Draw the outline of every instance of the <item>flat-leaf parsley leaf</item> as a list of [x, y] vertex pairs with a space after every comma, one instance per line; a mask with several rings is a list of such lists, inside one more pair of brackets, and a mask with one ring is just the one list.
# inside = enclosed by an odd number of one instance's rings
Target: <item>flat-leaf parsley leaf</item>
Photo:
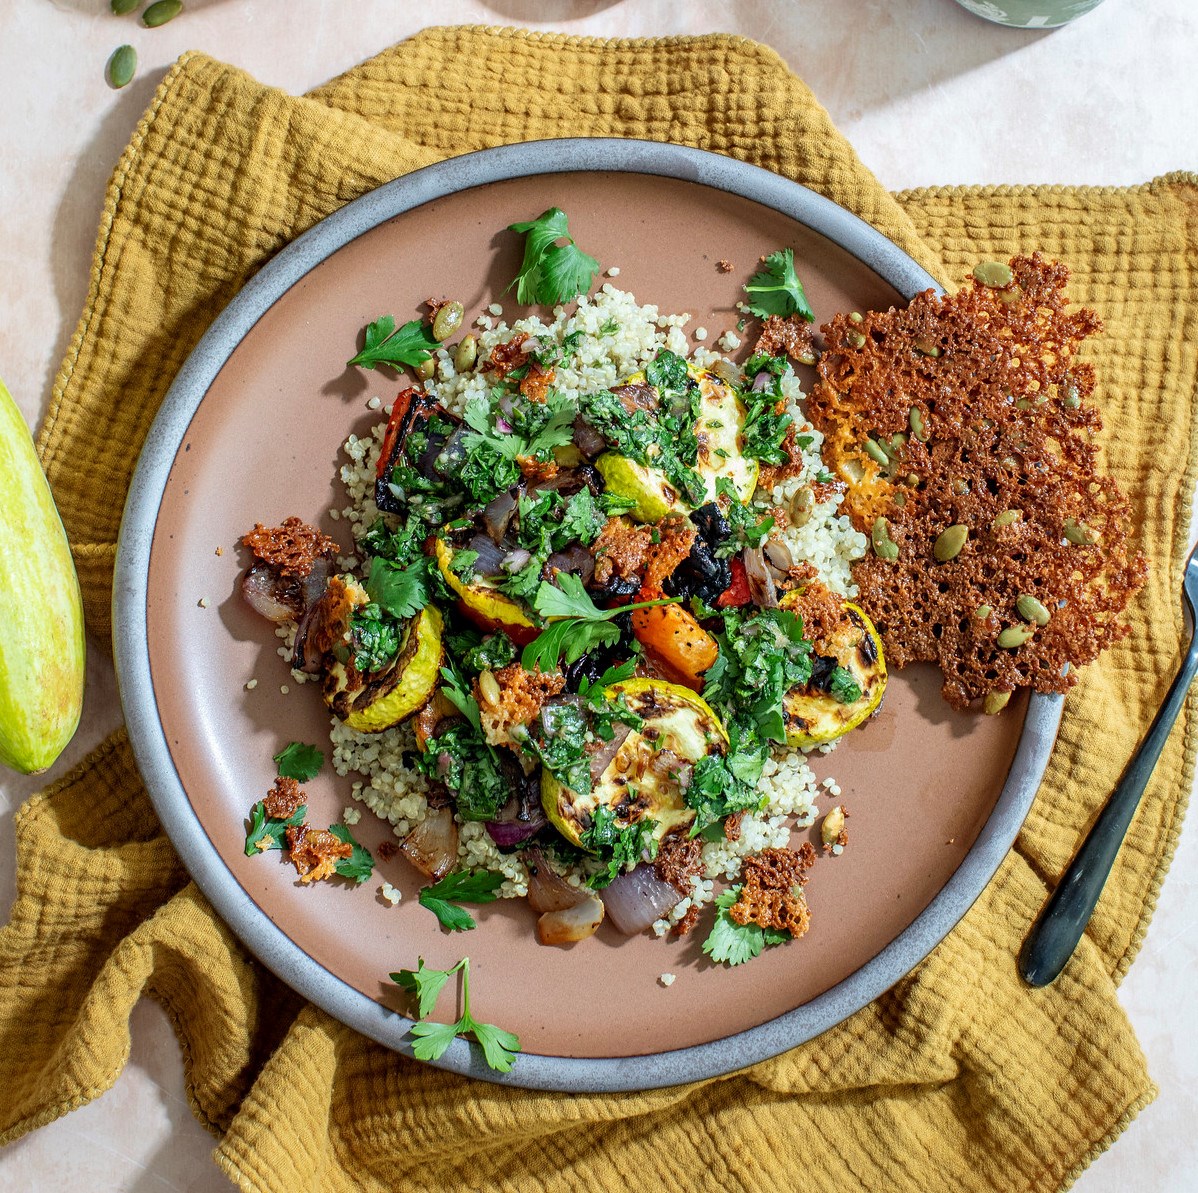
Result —
[[753, 923], [741, 925], [730, 917], [729, 910], [739, 897], [741, 886], [737, 885], [716, 898], [717, 914], [714, 926], [702, 946], [702, 951], [711, 957], [713, 961], [733, 966], [741, 964], [759, 955], [765, 947], [780, 944], [791, 938], [789, 933], [775, 929], [764, 929]]
[[470, 930], [476, 927], [476, 921], [465, 911], [453, 904], [464, 902], [479, 904], [493, 902], [497, 897], [497, 891], [506, 879], [501, 873], [482, 869], [474, 871], [464, 870], [452, 872], [436, 883], [421, 889], [418, 898], [420, 904], [433, 913], [444, 927], [452, 931]]
[[405, 365], [415, 368], [424, 363], [438, 344], [430, 328], [420, 320], [412, 320], [396, 329], [394, 317], [387, 315], [369, 324], [365, 330], [365, 343], [362, 351], [348, 361], [347, 365], [374, 368], [381, 364], [396, 366]]
[[790, 247], [770, 254], [765, 260], [763, 270], [754, 275], [744, 288], [752, 300], [746, 304], [749, 311], [762, 319], [777, 315], [785, 317], [796, 313], [809, 322], [813, 322], [815, 317], [794, 268], [794, 254]]
[[539, 304], [550, 306], [569, 301], [588, 290], [599, 270], [599, 262], [578, 248], [568, 231], [568, 218], [562, 209], [553, 206], [534, 220], [510, 225], [509, 230], [526, 235], [523, 261], [520, 270], [512, 284], [517, 287], [517, 300], [522, 304]]
[[282, 850], [286, 828], [301, 825], [306, 815], [306, 805], [299, 806], [290, 818], [284, 820], [266, 817], [264, 801], [258, 801], [251, 810], [245, 844], [245, 855], [251, 857], [269, 850]]
[[[419, 1022], [413, 1025], [410, 1033], [415, 1039], [413, 1054], [420, 1060], [435, 1060], [442, 1056], [457, 1035], [471, 1035], [482, 1048], [488, 1066], [503, 1073], [510, 1070], [521, 1047], [518, 1036], [496, 1026], [474, 1020], [470, 1010], [469, 985], [469, 958], [464, 958], [445, 972], [426, 968], [422, 958], [418, 959], [418, 970], [400, 970], [389, 977], [407, 991], [417, 995]], [[451, 975], [460, 971], [462, 976], [462, 998], [463, 1014], [457, 1022], [449, 1024], [431, 1023], [423, 1020], [431, 1011], [440, 992]]]
[[373, 872], [373, 858], [370, 852], [354, 839], [348, 828], [343, 824], [332, 824], [328, 831], [341, 842], [352, 846], [353, 851], [350, 857], [337, 859], [334, 871], [340, 876], [360, 884], [368, 879]]
[[319, 773], [324, 761], [324, 754], [315, 746], [293, 741], [272, 758], [277, 763], [277, 773], [282, 777], [292, 778], [302, 783], [311, 780]]

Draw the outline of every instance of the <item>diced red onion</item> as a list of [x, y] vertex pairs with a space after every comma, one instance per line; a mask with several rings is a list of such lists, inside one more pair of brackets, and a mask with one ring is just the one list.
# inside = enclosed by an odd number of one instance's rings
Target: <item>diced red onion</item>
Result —
[[527, 549], [517, 548], [505, 554], [501, 562], [501, 568], [511, 574], [519, 571], [530, 563], [532, 558], [531, 554]]
[[766, 389], [769, 383], [771, 375], [767, 370], [763, 370], [756, 375], [751, 386], [751, 391], [755, 393], [761, 393]]
[[429, 810], [425, 820], [415, 827], [400, 844], [399, 849], [420, 872], [434, 881], [438, 880], [451, 870], [456, 862], [458, 846], [458, 830], [450, 807]]
[[537, 931], [540, 942], [546, 945], [558, 945], [578, 942], [593, 935], [603, 921], [605, 910], [604, 902], [595, 895], [591, 895], [575, 906], [545, 913], [538, 920]]
[[511, 434], [514, 429], [511, 423], [505, 418], [501, 416], [497, 416], [495, 422], [495, 429], [501, 433], [506, 434]]
[[661, 880], [652, 865], [641, 863], [631, 871], [621, 874], [602, 891], [602, 899], [612, 923], [621, 933], [631, 936], [646, 930], [679, 902], [682, 896], [674, 886]]
[[590, 897], [589, 891], [571, 885], [546, 862], [540, 849], [532, 848], [523, 852], [522, 857], [529, 872], [528, 901], [535, 912], [542, 913], [564, 910], [574, 906]]

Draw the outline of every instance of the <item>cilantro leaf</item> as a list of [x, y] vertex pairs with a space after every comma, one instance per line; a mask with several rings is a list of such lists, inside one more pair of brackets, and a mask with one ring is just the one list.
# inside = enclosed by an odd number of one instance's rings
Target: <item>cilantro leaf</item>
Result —
[[328, 831], [340, 841], [352, 846], [353, 851], [350, 857], [337, 859], [335, 870], [338, 875], [360, 884], [368, 879], [373, 872], [373, 857], [367, 849], [355, 840], [347, 827], [343, 824], [331, 824]]
[[365, 587], [370, 600], [394, 617], [403, 620], [413, 617], [429, 603], [431, 596], [429, 591], [427, 561], [422, 559], [407, 565], [397, 565], [382, 557], [375, 557], [371, 562], [369, 575]]
[[396, 329], [394, 317], [387, 315], [369, 324], [365, 330], [364, 349], [347, 362], [347, 366], [374, 368], [381, 364], [417, 367], [427, 360], [438, 344], [430, 328], [419, 319], [410, 321]]
[[828, 689], [831, 695], [839, 702], [843, 704], [851, 704], [861, 699], [862, 695], [862, 690], [850, 671], [838, 664], [832, 671], [828, 680]]
[[267, 817], [265, 810], [265, 801], [260, 800], [253, 806], [249, 819], [244, 850], [246, 855], [251, 857], [265, 851], [282, 849], [286, 828], [301, 825], [306, 815], [306, 805], [299, 806], [290, 818], [283, 820]]
[[431, 1012], [441, 991], [451, 975], [458, 967], [448, 970], [427, 969], [421, 956], [416, 970], [401, 970], [390, 974], [389, 978], [408, 992], [418, 996], [418, 1017], [422, 1019]]
[[759, 955], [765, 947], [783, 943], [792, 938], [788, 932], [774, 929], [764, 929], [753, 923], [742, 925], [731, 918], [729, 910], [739, 897], [741, 886], [737, 885], [717, 897], [715, 901], [718, 910], [713, 928], [702, 946], [702, 951], [711, 957], [713, 961], [733, 966], [743, 963]]
[[564, 657], [568, 665], [595, 648], [617, 645], [621, 630], [610, 621], [622, 613], [675, 602], [681, 598], [665, 598], [602, 610], [596, 606], [578, 576], [564, 572], [557, 575], [557, 585], [542, 580], [533, 601], [534, 608], [545, 620], [556, 619], [522, 652], [521, 665], [527, 670], [551, 671], [556, 669], [560, 658]]
[[599, 262], [579, 249], [569, 234], [567, 216], [560, 208], [555, 207], [547, 210], [534, 220], [510, 225], [508, 229], [526, 236], [522, 265], [517, 276], [509, 286], [516, 285], [517, 299], [522, 304], [539, 304], [550, 306], [569, 301], [588, 290], [599, 270]]
[[293, 741], [272, 758], [277, 763], [277, 773], [282, 777], [293, 778], [300, 782], [306, 782], [312, 779], [319, 773], [324, 761], [324, 754], [315, 746]]
[[476, 922], [468, 913], [452, 904], [463, 902], [480, 904], [492, 902], [498, 897], [496, 893], [505, 880], [503, 874], [482, 869], [471, 872], [467, 870], [451, 872], [435, 884], [422, 888], [418, 897], [420, 904], [432, 912], [443, 926], [452, 931], [462, 931], [476, 928]]
[[793, 248], [786, 248], [768, 255], [761, 271], [753, 276], [744, 288], [751, 298], [746, 308], [753, 314], [763, 319], [773, 315], [788, 316], [796, 313], [809, 322], [813, 322], [815, 317], [807, 301], [802, 285], [795, 272]]

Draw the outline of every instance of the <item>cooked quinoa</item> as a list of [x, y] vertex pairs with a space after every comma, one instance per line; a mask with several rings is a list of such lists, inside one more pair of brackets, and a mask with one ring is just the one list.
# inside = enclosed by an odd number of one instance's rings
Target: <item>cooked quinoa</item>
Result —
[[[647, 364], [662, 347], [686, 357], [689, 345], [683, 329], [690, 315], [664, 315], [607, 282], [593, 298], [582, 297], [575, 307], [558, 307], [548, 325], [534, 315], [506, 326], [495, 306], [476, 320], [479, 360], [521, 331], [547, 346], [579, 331], [583, 337], [570, 362], [557, 367], [554, 387], [571, 398], [612, 387]], [[792, 829], [814, 824], [819, 788], [804, 751], [780, 745], [766, 762], [759, 788], [768, 799], [763, 811], [744, 814], [737, 839], [705, 843], [702, 853], [704, 875], [692, 879], [692, 890], [653, 929], [661, 936], [691, 911], [714, 900], [716, 883], [736, 880], [744, 857], [788, 843]], [[777, 526], [796, 563], [810, 563], [830, 589], [846, 598], [857, 595], [849, 567], [866, 552], [866, 540], [839, 511], [840, 494], [792, 514], [797, 493], [809, 487], [824, 469], [819, 450], [824, 438], [810, 427], [798, 404], [803, 396], [797, 379], [789, 374], [782, 383], [799, 431], [810, 438], [801, 474], [753, 497], [756, 506], [786, 518]], [[377, 734], [357, 733], [335, 718], [332, 722], [333, 765], [339, 775], [357, 774], [351, 794], [391, 825], [396, 837], [404, 838], [427, 815], [430, 782], [411, 762], [417, 749], [413, 729], [407, 722]], [[377, 460], [387, 424], [381, 420], [367, 436], [349, 435], [344, 448], [348, 460], [339, 471], [348, 500], [331, 514], [349, 523], [356, 541], [380, 516], [373, 499]], [[501, 853], [481, 822], [459, 819], [459, 858], [463, 867], [483, 867], [504, 874], [501, 897], [526, 895], [529, 875], [518, 853]], [[482, 372], [456, 373], [450, 349], [437, 349], [435, 377], [425, 387], [449, 410], [460, 415], [468, 404], [485, 397], [490, 386]], [[689, 355], [696, 365], [708, 366], [720, 356], [702, 347]], [[716, 343], [726, 352], [739, 347], [740, 339], [729, 330]], [[289, 655], [287, 630], [280, 630], [280, 655]], [[568, 875], [571, 883], [582, 883], [590, 867], [584, 861], [581, 874]], [[357, 565], [356, 555], [339, 559], [342, 569]], [[825, 789], [839, 793], [839, 788], [825, 779]], [[827, 754], [832, 744], [815, 748]]]

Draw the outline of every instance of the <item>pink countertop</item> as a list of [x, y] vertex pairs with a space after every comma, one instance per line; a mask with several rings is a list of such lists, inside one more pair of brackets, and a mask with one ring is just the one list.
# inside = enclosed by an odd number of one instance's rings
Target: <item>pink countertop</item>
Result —
[[[810, 86], [871, 170], [892, 190], [944, 184], [1038, 183], [1130, 184], [1170, 171], [1198, 169], [1198, 7], [1189, 0], [1111, 0], [1060, 32], [1024, 33], [988, 25], [943, 0], [694, 0], [684, 5], [655, 0], [442, 0], [436, 24], [516, 25], [595, 36], [644, 36], [722, 31], [750, 36], [773, 46]], [[238, 65], [265, 82], [295, 92], [307, 89], [423, 27], [415, 6], [387, 0], [188, 0], [185, 14], [157, 31], [111, 15], [108, 0], [6, 0], [0, 8], [0, 78], [5, 79], [0, 136], [0, 372], [31, 424], [39, 422], [85, 295], [92, 246], [107, 177], [166, 66], [182, 51], [197, 48]], [[90, 1105], [0, 1151], [0, 1189], [174, 1190], [221, 1193], [231, 1187], [210, 1159], [212, 1140], [193, 1120], [186, 1102], [178, 1049], [164, 1015], [145, 1001], [133, 1013], [130, 1062], [113, 1089]], [[1183, 1193], [1198, 1187], [1198, 1033], [1191, 1007], [1198, 966], [1198, 918], [1192, 898], [1198, 879], [1198, 832], [1185, 832], [1145, 945], [1120, 992], [1162, 1094], [1074, 1186], [1084, 1193]], [[92, 651], [83, 724], [51, 779], [65, 771], [120, 722], [111, 664]], [[0, 772], [0, 911], [6, 913], [13, 896], [13, 813], [25, 797], [45, 784]], [[141, 57], [137, 80], [120, 93], [103, 83], [104, 62], [121, 41], [132, 41]]]

